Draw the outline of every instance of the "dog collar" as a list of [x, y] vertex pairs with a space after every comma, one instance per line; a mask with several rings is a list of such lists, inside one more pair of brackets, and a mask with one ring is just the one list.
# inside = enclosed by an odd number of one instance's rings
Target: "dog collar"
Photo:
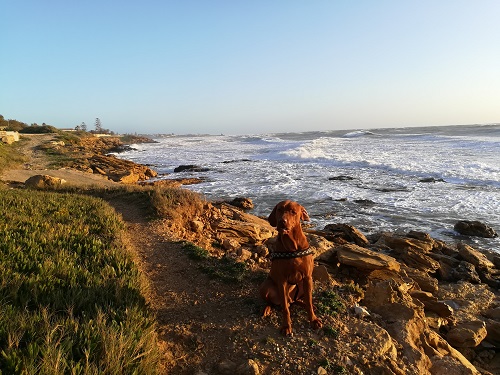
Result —
[[270, 252], [269, 256], [271, 260], [278, 259], [289, 259], [303, 257], [314, 253], [313, 249], [308, 248], [308, 249], [300, 251], [288, 252]]

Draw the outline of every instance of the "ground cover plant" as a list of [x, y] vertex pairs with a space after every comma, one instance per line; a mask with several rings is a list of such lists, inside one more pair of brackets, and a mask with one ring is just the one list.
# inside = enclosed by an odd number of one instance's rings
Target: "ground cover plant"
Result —
[[26, 159], [22, 154], [17, 143], [17, 142], [11, 145], [4, 143], [0, 141], [0, 172], [5, 170], [19, 165], [23, 163]]
[[0, 293], [0, 374], [155, 374], [158, 361], [158, 355], [154, 319], [148, 311], [141, 292], [142, 286], [138, 271], [120, 239], [123, 224], [110, 206], [100, 199], [82, 195], [40, 191], [0, 189]]

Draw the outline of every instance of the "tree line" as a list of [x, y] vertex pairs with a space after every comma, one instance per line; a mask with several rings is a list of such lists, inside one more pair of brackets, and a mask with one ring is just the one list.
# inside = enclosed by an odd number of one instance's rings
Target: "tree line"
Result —
[[[34, 134], [45, 133], [56, 133], [61, 131], [55, 127], [51, 125], [46, 124], [45, 122], [40, 125], [36, 123], [29, 124], [13, 119], [5, 119], [3, 115], [0, 114], [0, 127], [7, 131], [16, 131], [20, 133]], [[114, 134], [114, 132], [104, 128], [103, 127], [100, 119], [96, 117], [95, 126], [95, 130], [88, 130], [87, 126], [84, 121], [79, 125], [75, 126], [75, 131], [80, 131], [92, 133], [103, 134]]]

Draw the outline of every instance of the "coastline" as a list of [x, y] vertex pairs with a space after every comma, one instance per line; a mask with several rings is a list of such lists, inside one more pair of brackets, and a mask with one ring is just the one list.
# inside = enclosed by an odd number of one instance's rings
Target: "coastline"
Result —
[[[235, 311], [253, 324], [252, 328], [232, 336], [236, 347], [231, 349], [239, 358], [212, 358], [201, 356], [200, 363], [176, 363], [172, 368], [205, 371], [236, 373], [271, 374], [278, 367], [284, 374], [295, 373], [301, 368], [310, 372], [323, 370], [335, 373], [334, 367], [328, 368], [328, 362], [320, 363], [318, 358], [335, 356], [335, 364], [355, 373], [424, 374], [472, 373], [492, 374], [500, 370], [500, 361], [498, 335], [500, 331], [500, 302], [498, 290], [500, 270], [500, 258], [493, 253], [480, 253], [465, 245], [451, 246], [422, 232], [411, 232], [404, 235], [384, 234], [368, 239], [355, 227], [339, 226], [327, 231], [309, 231], [308, 238], [316, 253], [317, 302], [323, 290], [334, 290], [340, 297], [344, 306], [342, 311], [326, 318], [329, 327], [337, 332], [335, 338], [329, 337], [325, 331], [312, 333], [308, 327], [298, 327], [296, 337], [287, 341], [268, 328], [275, 328], [277, 316], [267, 321], [234, 306]], [[167, 237], [190, 241], [205, 249], [216, 259], [228, 257], [246, 265], [254, 272], [266, 272], [269, 265], [268, 254], [272, 249], [273, 228], [263, 220], [225, 203], [204, 202], [202, 209], [184, 221], [162, 219], [160, 227], [156, 228], [156, 242], [168, 230]], [[209, 346], [208, 337], [203, 337], [203, 328], [209, 332], [211, 315], [203, 313], [203, 303], [199, 310], [204, 317], [195, 333], [204, 346]], [[228, 296], [232, 293], [223, 286], [212, 282], [205, 287], [219, 288]], [[276, 359], [281, 349], [289, 363], [288, 367]], [[89, 178], [96, 173], [81, 172], [82, 164], [73, 164], [80, 166], [79, 178]], [[86, 159], [91, 160], [100, 152], [86, 150]], [[189, 323], [181, 319], [174, 322], [188, 331]], [[178, 344], [166, 341], [164, 345], [172, 351]], [[113, 181], [110, 186], [125, 186], [124, 182]], [[312, 358], [307, 361], [300, 357], [305, 351]], [[239, 287], [256, 287], [255, 281]], [[223, 306], [229, 301], [219, 297], [219, 303]], [[155, 284], [154, 288], [173, 288], [168, 286]], [[262, 341], [262, 334], [275, 340]], [[42, 169], [48, 174], [56, 174], [52, 169]], [[200, 272], [191, 264], [190, 273]], [[20, 176], [16, 182], [19, 187], [24, 177]], [[152, 255], [143, 255], [143, 263]], [[178, 267], [187, 265], [176, 260]], [[254, 294], [246, 291], [246, 299]], [[316, 344], [309, 349], [311, 339]]]

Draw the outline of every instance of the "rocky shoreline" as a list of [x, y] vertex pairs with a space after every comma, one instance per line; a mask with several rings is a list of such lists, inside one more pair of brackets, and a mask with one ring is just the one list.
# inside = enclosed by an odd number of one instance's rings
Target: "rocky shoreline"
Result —
[[[494, 374], [500, 372], [500, 301], [499, 297], [500, 277], [500, 255], [494, 252], [480, 252], [465, 244], [451, 245], [432, 238], [426, 233], [413, 231], [403, 235], [383, 233], [367, 238], [356, 228], [345, 224], [327, 225], [323, 231], [305, 230], [310, 244], [316, 254], [315, 280], [319, 283], [330, 285], [356, 285], [361, 291], [359, 299], [352, 301], [350, 308], [352, 319], [346, 320], [347, 329], [371, 343], [365, 358], [357, 358], [371, 374]], [[268, 269], [270, 263], [268, 255], [273, 249], [273, 243], [276, 232], [267, 222], [227, 203], [207, 204], [202, 215], [191, 219], [186, 227], [170, 228], [180, 236], [211, 250], [216, 257], [229, 256], [258, 268]]]
[[[346, 309], [337, 322], [347, 346], [339, 346], [339, 357], [350, 374], [491, 374], [500, 373], [500, 254], [488, 251], [480, 252], [463, 243], [450, 244], [434, 239], [427, 233], [411, 231], [405, 234], [381, 233], [367, 237], [354, 227], [343, 223], [327, 225], [323, 230], [305, 229], [310, 244], [316, 255], [315, 282], [318, 287], [332, 289], [340, 293], [347, 288], [356, 289], [357, 293], [345, 299]], [[205, 202], [201, 212], [184, 220], [166, 222], [166, 228], [178, 238], [192, 242], [210, 251], [211, 255], [218, 258], [229, 257], [244, 263], [252, 269], [268, 271], [276, 231], [265, 219], [249, 214], [236, 204], [248, 208], [251, 202], [241, 200], [237, 202]], [[158, 174], [150, 167], [123, 160], [108, 154], [122, 145], [119, 140], [110, 138], [87, 138], [82, 142], [72, 144], [51, 142], [42, 146], [53, 154], [65, 155], [70, 160], [65, 167], [104, 176], [113, 181], [129, 184], [146, 184]], [[172, 184], [176, 186], [197, 181], [158, 182], [152, 184]], [[244, 373], [258, 374], [258, 367]], [[328, 373], [321, 366], [317, 373]]]

